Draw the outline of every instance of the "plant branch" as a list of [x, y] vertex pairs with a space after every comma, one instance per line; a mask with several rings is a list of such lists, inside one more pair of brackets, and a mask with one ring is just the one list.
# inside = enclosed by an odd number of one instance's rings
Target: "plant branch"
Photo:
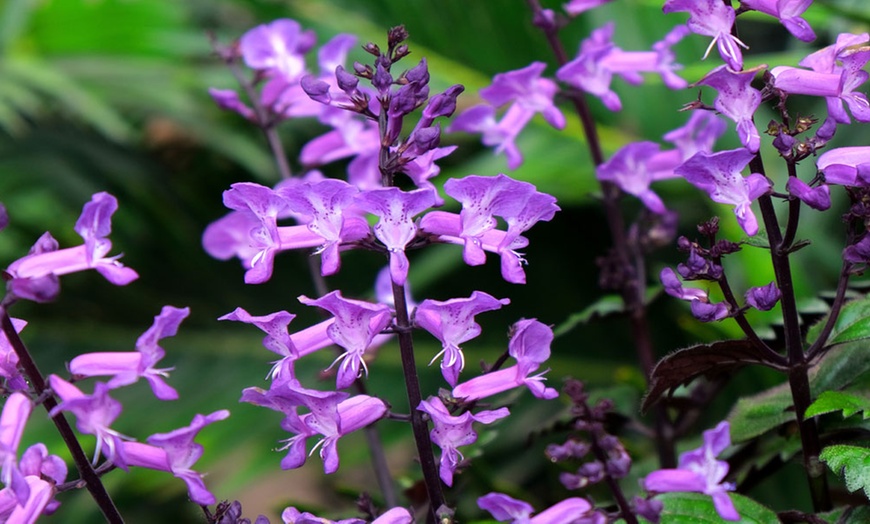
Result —
[[[122, 524], [124, 520], [84, 452], [76, 436], [63, 413], [59, 412], [51, 418], [71, 454], [80, 476], [109, 524]], [[46, 391], [47, 387], [45, 380], [28, 350], [16, 331], [7, 312], [8, 305], [5, 300], [0, 306], [0, 324], [3, 332], [13, 348], [19, 360], [20, 365], [35, 391], [40, 392]], [[45, 409], [50, 413], [58, 404], [53, 396], [47, 396], [42, 403]]]

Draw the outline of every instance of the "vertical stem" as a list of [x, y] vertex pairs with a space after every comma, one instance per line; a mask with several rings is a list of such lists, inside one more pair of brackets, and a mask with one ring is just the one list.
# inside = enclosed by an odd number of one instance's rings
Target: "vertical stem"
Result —
[[[646, 277], [641, 253], [633, 253], [628, 244], [623, 217], [618, 202], [622, 192], [615, 184], [600, 180], [603, 196], [602, 201], [613, 244], [613, 250], [620, 266], [626, 270], [630, 276], [626, 277], [622, 283], [620, 291], [625, 309], [628, 314], [637, 357], [646, 378], [650, 377], [656, 361], [645, 303]], [[655, 409], [655, 422], [656, 444], [661, 467], [668, 468], [676, 467], [676, 458], [673, 428], [665, 406], [660, 403]], [[594, 166], [598, 166], [604, 163], [604, 156], [596, 126], [583, 92], [568, 95], [580, 120]], [[544, 35], [560, 67], [568, 62], [568, 55], [558, 37], [556, 28], [544, 28]], [[542, 10], [539, 0], [525, 0], [536, 18]]]
[[[62, 412], [51, 418], [70, 452], [81, 477], [98, 506], [110, 524], [123, 524], [124, 520], [84, 452], [76, 436]], [[47, 389], [44, 378], [23, 342], [15, 330], [7, 311], [7, 304], [0, 304], [0, 324], [4, 333], [12, 346], [27, 377], [30, 381], [35, 391], [41, 393]], [[47, 396], [43, 403], [44, 408], [49, 412], [57, 406], [57, 402], [53, 396]]]
[[440, 507], [445, 504], [437, 466], [435, 462], [428, 424], [423, 418], [422, 412], [417, 409], [422, 399], [415, 360], [410, 322], [406, 303], [404, 286], [397, 285], [394, 281], [392, 285], [396, 314], [396, 320], [403, 372], [409, 404], [411, 421], [415, 442], [421, 464], [430, 503], [429, 520], [434, 523], [437, 519], [437, 513]]
[[[794, 404], [796, 418], [801, 439], [805, 468], [813, 505], [815, 511], [828, 511], [832, 506], [824, 469], [819, 460], [821, 449], [815, 418], [805, 419], [804, 414], [812, 400], [808, 376], [808, 363], [804, 352], [788, 252], [783, 243], [783, 239], [770, 195], [763, 195], [758, 199], [768, 237], [772, 263], [776, 279], [781, 295], [780, 300], [784, 325], [784, 338], [788, 363], [788, 378]], [[759, 154], [750, 163], [751, 172], [765, 174], [764, 167]]]

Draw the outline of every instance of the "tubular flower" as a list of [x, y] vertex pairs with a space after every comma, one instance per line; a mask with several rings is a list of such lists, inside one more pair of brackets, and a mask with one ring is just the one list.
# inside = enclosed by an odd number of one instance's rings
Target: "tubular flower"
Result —
[[735, 20], [735, 10], [720, 0], [667, 0], [663, 7], [663, 12], [667, 13], [676, 12], [689, 12], [687, 26], [693, 33], [713, 37], [713, 38], [705, 53], [705, 59], [715, 43], [721, 56], [731, 70], [738, 71], [743, 68], [743, 58], [739, 47], [748, 48], [744, 43], [730, 33]]
[[711, 71], [693, 85], [704, 85], [709, 86], [717, 90], [718, 94], [714, 103], [716, 110], [734, 121], [737, 126], [737, 132], [743, 146], [753, 152], [757, 152], [760, 146], [760, 136], [753, 121], [753, 116], [761, 101], [761, 93], [750, 85], [757, 72], [765, 68], [765, 66], [734, 72], [723, 65]]
[[63, 275], [93, 268], [115, 285], [126, 285], [138, 278], [138, 274], [133, 270], [124, 266], [117, 260], [120, 256], [106, 257], [113, 244], [107, 237], [111, 232], [111, 218], [119, 206], [115, 197], [105, 192], [93, 194], [91, 201], [85, 204], [74, 229], [85, 240], [82, 245], [70, 248], [58, 249], [56, 241], [46, 233], [32, 249], [30, 254], [12, 263], [6, 271], [13, 277], [8, 287], [19, 297], [37, 301], [52, 300], [58, 294], [57, 277]]
[[738, 521], [740, 517], [727, 492], [734, 489], [734, 484], [722, 482], [728, 472], [728, 462], [716, 460], [716, 456], [730, 446], [729, 423], [723, 420], [715, 429], [705, 431], [703, 435], [703, 444], [700, 448], [681, 454], [677, 469], [663, 469], [650, 473], [643, 482], [645, 489], [650, 492], [659, 493], [687, 491], [704, 493], [711, 496], [718, 514], [725, 520]]
[[535, 515], [531, 516], [534, 511], [533, 507], [527, 503], [500, 493], [490, 493], [478, 499], [478, 506], [487, 511], [498, 521], [503, 522], [509, 521], [513, 524], [562, 524], [566, 523], [579, 524], [604, 524], [606, 517], [595, 512], [593, 507], [587, 500], [577, 497], [568, 498]]
[[550, 355], [550, 344], [553, 339], [553, 333], [549, 327], [534, 319], [521, 319], [512, 328], [513, 334], [509, 343], [509, 355], [517, 361], [516, 365], [487, 373], [460, 384], [453, 389], [452, 396], [468, 402], [488, 397], [521, 386], [527, 386], [534, 396], [544, 399], [552, 399], [558, 397], [558, 392], [554, 389], [543, 386], [545, 372], [531, 376]]
[[190, 499], [198, 505], [208, 505], [216, 503], [215, 497], [205, 486], [201, 474], [191, 469], [193, 465], [202, 455], [204, 450], [203, 446], [194, 442], [195, 437], [206, 426], [218, 421], [226, 419], [230, 414], [228, 410], [220, 410], [207, 415], [196, 414], [190, 425], [164, 434], [154, 434], [147, 438], [148, 444], [133, 442], [124, 442], [123, 447], [129, 465], [169, 472], [186, 483]]
[[816, 35], [806, 20], [799, 16], [812, 4], [812, 0], [742, 0], [741, 5], [775, 17], [782, 23], [791, 34], [802, 41], [809, 42], [815, 39]]
[[85, 377], [102, 376], [109, 375], [113, 377], [107, 384], [109, 390], [135, 383], [140, 377], [144, 377], [149, 383], [156, 397], [161, 400], [173, 400], [178, 398], [178, 392], [163, 380], [173, 368], [159, 369], [153, 367], [165, 356], [165, 350], [157, 344], [163, 338], [175, 336], [180, 324], [189, 314], [189, 308], [177, 308], [165, 305], [160, 314], [155, 317], [153, 325], [137, 340], [135, 352], [101, 352], [79, 355], [72, 360], [68, 367], [73, 375]]

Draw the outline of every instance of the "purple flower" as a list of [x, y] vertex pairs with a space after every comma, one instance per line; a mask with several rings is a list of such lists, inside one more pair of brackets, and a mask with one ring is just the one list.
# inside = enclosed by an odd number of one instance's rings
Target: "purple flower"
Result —
[[0, 490], [0, 521], [11, 524], [34, 524], [40, 516], [48, 512], [47, 508], [52, 501], [55, 491], [54, 486], [48, 482], [34, 475], [28, 475], [24, 480], [27, 485], [29, 495], [25, 501], [19, 501], [11, 490], [7, 489]]
[[318, 299], [314, 300], [304, 296], [299, 296], [299, 301], [307, 305], [320, 307], [332, 313], [335, 318], [334, 323], [327, 328], [327, 334], [331, 340], [347, 351], [337, 358], [332, 365], [341, 362], [337, 373], [336, 388], [342, 389], [347, 387], [360, 376], [361, 368], [367, 372], [367, 368], [363, 357], [366, 350], [371, 344], [375, 336], [381, 333], [391, 322], [392, 314], [388, 306], [343, 298], [340, 291], [334, 291]]
[[753, 121], [753, 116], [761, 101], [761, 92], [751, 87], [751, 83], [756, 74], [763, 66], [736, 72], [732, 71], [723, 65], [716, 68], [693, 85], [705, 85], [716, 89], [718, 93], [714, 106], [717, 110], [735, 122], [737, 126], [737, 132], [743, 146], [752, 152], [757, 152], [760, 146], [760, 136]]
[[391, 278], [398, 285], [404, 285], [407, 278], [409, 263], [404, 251], [405, 246], [415, 238], [418, 232], [413, 217], [435, 205], [435, 192], [429, 189], [420, 189], [410, 192], [405, 192], [395, 187], [389, 187], [364, 192], [358, 196], [357, 202], [359, 207], [378, 216], [380, 220], [373, 228], [375, 235], [389, 250]]
[[454, 473], [464, 457], [457, 449], [460, 446], [470, 445], [477, 440], [477, 434], [472, 428], [472, 422], [488, 424], [509, 415], [509, 410], [503, 407], [496, 410], [486, 410], [473, 414], [467, 411], [458, 416], [452, 416], [439, 398], [430, 396], [430, 400], [421, 401], [417, 409], [428, 414], [433, 424], [433, 428], [430, 433], [433, 442], [441, 448], [440, 470], [440, 477], [447, 486], [452, 486]]
[[314, 45], [316, 37], [313, 31], [302, 31], [299, 23], [290, 19], [280, 19], [267, 24], [258, 26], [245, 33], [240, 39], [239, 46], [243, 58], [247, 66], [253, 69], [264, 70], [274, 74], [279, 74], [288, 81], [298, 80], [305, 71], [305, 63], [304, 56]]
[[6, 488], [11, 489], [20, 504], [24, 505], [31, 495], [24, 473], [20, 469], [17, 459], [18, 449], [26, 424], [33, 408], [33, 404], [25, 394], [16, 391], [7, 398], [0, 416], [0, 479]]
[[[556, 129], [562, 129], [565, 125], [565, 117], [553, 103], [553, 99], [558, 90], [557, 84], [553, 80], [539, 77], [546, 67], [544, 62], [534, 62], [525, 68], [498, 74], [494, 77], [491, 85], [481, 90], [479, 95], [491, 105], [480, 105], [470, 108], [459, 115], [447, 130], [451, 132], [460, 131], [483, 134], [483, 143], [488, 146], [497, 146], [496, 153], [506, 152], [509, 169], [516, 169], [522, 162], [522, 157], [514, 142], [518, 135], [536, 113], [541, 113], [546, 121]], [[500, 122], [495, 121], [495, 108], [511, 103]]]
[[655, 493], [677, 492], [684, 491], [704, 493], [711, 496], [718, 514], [724, 519], [732, 521], [739, 520], [740, 517], [727, 492], [734, 489], [734, 484], [722, 482], [728, 471], [728, 463], [716, 460], [716, 456], [730, 446], [729, 423], [723, 420], [715, 429], [705, 431], [703, 435], [704, 443], [700, 448], [681, 454], [677, 469], [663, 469], [650, 473], [643, 482], [646, 490]]
[[[486, 259], [485, 251], [500, 253], [502, 274], [506, 281], [514, 283], [525, 283], [525, 275], [521, 266], [526, 262], [516, 250], [526, 246], [528, 242], [521, 234], [539, 221], [549, 221], [559, 209], [554, 197], [537, 191], [534, 185], [513, 180], [502, 173], [493, 178], [473, 175], [460, 179], [450, 179], [444, 185], [446, 193], [462, 203], [463, 209], [459, 215], [438, 211], [430, 212], [421, 219], [420, 228], [426, 232], [437, 235], [442, 241], [464, 245], [463, 258], [468, 265], [482, 265]], [[497, 222], [496, 217], [501, 217], [507, 222], [508, 228], [506, 232], [495, 229]]]
[[747, 304], [759, 310], [764, 311], [772, 309], [780, 299], [781, 294], [774, 281], [767, 284], [769, 285], [750, 288], [746, 293], [745, 298]]
[[456, 386], [451, 393], [454, 397], [468, 402], [488, 397], [524, 385], [529, 388], [534, 396], [544, 399], [552, 399], [558, 397], [558, 391], [544, 386], [544, 372], [531, 376], [550, 355], [550, 345], [554, 337], [551, 328], [534, 319], [523, 319], [512, 325], [512, 335], [509, 345], [509, 355], [517, 361], [516, 365], [484, 374]]
[[[344, 519], [337, 521], [322, 518], [307, 512], [300, 512], [294, 507], [289, 507], [284, 509], [281, 515], [282, 521], [286, 524], [367, 524], [364, 520], [356, 518]], [[406, 508], [396, 507], [385, 512], [371, 522], [371, 524], [411, 524], [414, 519]]]
[[[321, 391], [303, 388], [298, 382], [290, 380], [272, 389], [259, 400], [252, 395], [244, 395], [241, 401], [252, 402], [281, 411], [287, 415], [280, 426], [286, 430], [294, 434], [280, 450], [289, 449], [288, 453], [281, 463], [282, 469], [291, 469], [301, 467], [305, 462], [307, 455], [305, 446], [307, 438], [318, 434], [324, 437], [314, 447], [311, 452], [319, 448], [324, 465], [324, 472], [328, 474], [334, 473], [339, 468], [339, 458], [337, 450], [337, 442], [340, 437], [360, 429], [382, 418], [387, 413], [387, 407], [380, 399], [364, 395], [350, 396], [346, 393]], [[305, 406], [310, 412], [302, 415], [297, 413], [297, 406]]]
[[856, 146], [831, 149], [818, 157], [817, 164], [818, 170], [824, 174], [825, 182], [839, 185], [864, 187], [870, 184], [870, 146]]
[[[27, 448], [21, 456], [19, 464], [20, 471], [28, 480], [34, 477], [49, 480], [55, 485], [63, 483], [66, 479], [68, 471], [65, 461], [56, 455], [50, 455], [45, 445], [41, 443], [37, 443]], [[60, 506], [60, 502], [53, 498], [46, 506], [43, 513], [47, 515], [53, 513]]]
[[663, 139], [672, 143], [678, 151], [681, 160], [686, 160], [698, 152], [711, 153], [716, 140], [726, 131], [727, 125], [713, 113], [706, 111], [692, 111], [686, 124], [665, 134]]
[[812, 208], [818, 210], [825, 210], [831, 207], [830, 192], [828, 184], [822, 184], [813, 188], [798, 178], [796, 177], [789, 177], [786, 187], [789, 193], [799, 199]]
[[275, 191], [285, 200], [290, 210], [300, 215], [306, 226], [292, 226], [281, 229], [282, 237], [290, 241], [295, 238], [300, 238], [299, 246], [307, 243], [307, 238], [312, 236], [317, 239], [314, 245], [318, 247], [315, 253], [322, 255], [321, 272], [324, 277], [336, 273], [340, 267], [339, 250], [341, 243], [357, 241], [366, 237], [371, 233], [367, 222], [353, 207], [354, 197], [358, 190], [346, 182], [333, 179], [328, 179], [318, 182], [309, 182], [279, 188]]
[[778, 18], [781, 22], [792, 35], [801, 40], [807, 42], [814, 40], [816, 36], [807, 21], [799, 16], [812, 4], [812, 0], [741, 0], [741, 7], [747, 7]]
[[533, 507], [527, 503], [500, 493], [490, 493], [478, 499], [478, 506], [487, 511], [499, 522], [509, 521], [514, 524], [604, 524], [607, 519], [602, 515], [595, 512], [591, 504], [584, 499], [577, 497], [568, 498], [556, 504], [532, 517]]
[[730, 310], [725, 302], [713, 303], [700, 300], [694, 300], [690, 302], [690, 309], [693, 316], [701, 322], [710, 322], [722, 320], [730, 315]]
[[663, 81], [670, 89], [683, 89], [688, 83], [673, 72], [681, 67], [674, 63], [674, 55], [670, 48], [681, 40], [688, 32], [685, 26], [677, 26], [661, 41], [654, 44], [652, 51], [624, 51], [613, 44], [612, 39], [615, 25], [611, 22], [593, 31], [589, 38], [582, 42], [577, 57], [561, 67], [555, 75], [558, 79], [575, 87], [600, 98], [605, 106], [612, 111], [621, 111], [622, 104], [615, 92], [609, 89], [613, 74], [621, 75], [630, 84], [638, 84], [642, 82], [641, 72], [650, 72], [660, 74]]
[[562, 6], [565, 12], [572, 16], [577, 16], [584, 12], [607, 3], [613, 0], [572, 0]]
[[663, 215], [666, 211], [663, 201], [650, 189], [650, 184], [655, 181], [678, 177], [674, 170], [681, 162], [679, 155], [672, 155], [666, 152], [661, 152], [658, 144], [651, 142], [632, 142], [621, 148], [606, 162], [598, 167], [596, 173], [598, 179], [602, 181], [611, 182], [627, 193], [638, 197], [651, 212]]
[[771, 182], [761, 174], [754, 173], [745, 178], [739, 174], [755, 155], [746, 149], [742, 148], [712, 154], [700, 152], [696, 154], [676, 169], [676, 173], [680, 174], [690, 183], [707, 192], [711, 199], [716, 202], [735, 206], [734, 212], [739, 224], [748, 235], [753, 236], [758, 232], [757, 220], [750, 207], [753, 200], [770, 191]]
[[510, 299], [497, 299], [483, 292], [474, 291], [470, 297], [453, 299], [444, 302], [427, 299], [417, 307], [414, 318], [416, 325], [426, 330], [442, 342], [442, 349], [432, 360], [430, 364], [443, 355], [441, 366], [443, 376], [451, 386], [455, 386], [459, 373], [463, 370], [465, 358], [459, 345], [481, 334], [481, 326], [474, 321], [474, 316], [481, 312], [495, 310], [510, 303]]
[[704, 54], [705, 59], [715, 43], [718, 47], [719, 53], [728, 66], [735, 71], [741, 70], [743, 66], [742, 53], [738, 47], [749, 48], [744, 43], [730, 33], [735, 20], [735, 13], [733, 9], [720, 0], [667, 0], [663, 7], [663, 12], [668, 13], [684, 11], [689, 13], [687, 25], [693, 33], [714, 37]]
[[205, 486], [201, 474], [191, 469], [195, 462], [201, 457], [204, 450], [203, 446], [194, 442], [195, 437], [204, 427], [217, 421], [226, 419], [230, 414], [228, 410], [220, 410], [204, 416], [200, 414], [195, 415], [190, 425], [167, 433], [150, 435], [147, 440], [148, 444], [133, 442], [123, 442], [124, 452], [130, 465], [169, 472], [187, 484], [189, 497], [195, 503], [201, 505], [215, 504], [215, 497]]
[[789, 94], [800, 94], [825, 97], [830, 118], [839, 123], [849, 123], [850, 119], [843, 106], [844, 102], [848, 105], [853, 117], [860, 122], [870, 122], [870, 104], [865, 94], [855, 91], [870, 75], [862, 69], [870, 59], [870, 46], [866, 46], [867, 34], [862, 35], [840, 34], [835, 44], [807, 56], [798, 64], [813, 70], [782, 66], [773, 68], [770, 72], [773, 77], [773, 86]]
[[106, 384], [110, 390], [135, 383], [140, 377], [144, 377], [149, 383], [156, 397], [161, 400], [173, 400], [178, 398], [178, 392], [163, 380], [173, 368], [158, 369], [154, 367], [165, 355], [165, 350], [158, 345], [159, 339], [175, 336], [181, 321], [189, 315], [189, 308], [182, 309], [165, 305], [160, 314], [154, 318], [154, 324], [137, 340], [135, 352], [105, 352], [89, 353], [77, 356], [68, 364], [69, 371], [74, 375], [83, 377], [104, 376], [108, 375], [114, 377]]
[[844, 260], [855, 264], [862, 264], [870, 262], [870, 235], [865, 234], [859, 241], [854, 244], [847, 246], [843, 251], [843, 256]]
[[722, 302], [718, 303], [710, 303], [707, 292], [701, 289], [684, 287], [672, 268], [666, 267], [660, 271], [660, 280], [664, 287], [666, 293], [679, 299], [689, 301], [692, 314], [699, 320], [703, 322], [707, 322], [721, 320], [729, 316], [730, 311], [726, 303]]
[[[6, 387], [12, 391], [26, 391], [29, 387], [18, 366], [19, 360], [15, 351], [4, 332], [0, 332], [0, 377], [4, 377]], [[27, 322], [13, 317], [11, 320], [17, 334], [26, 326]]]
[[93, 395], [86, 395], [75, 386], [52, 373], [49, 377], [50, 386], [55, 395], [59, 397], [62, 401], [48, 414], [53, 417], [61, 411], [68, 411], [76, 415], [76, 427], [82, 434], [91, 434], [98, 438], [93, 459], [95, 464], [101, 452], [116, 466], [126, 471], [128, 467], [123, 441], [131, 439], [110, 428], [110, 426], [123, 410], [120, 402], [108, 396], [109, 388], [105, 383], [96, 382]]
[[265, 348], [283, 357], [274, 363], [267, 377], [280, 382], [294, 378], [293, 363], [297, 359], [333, 344], [332, 340], [327, 335], [328, 328], [334, 323], [334, 318], [324, 321], [292, 334], [288, 334], [288, 325], [295, 315], [282, 311], [263, 316], [253, 316], [240, 307], [232, 312], [219, 318], [219, 320], [229, 320], [252, 324], [267, 334], [262, 341]]
[[[120, 256], [106, 257], [112, 246], [111, 241], [107, 238], [111, 231], [111, 217], [119, 206], [115, 197], [105, 192], [93, 194], [91, 201], [85, 204], [74, 229], [84, 239], [84, 244], [73, 248], [57, 249], [56, 241], [49, 235], [40, 239], [29, 255], [15, 261], [6, 270], [14, 277], [10, 284], [13, 291], [19, 296], [30, 299], [45, 298], [43, 293], [33, 291], [43, 290], [46, 278], [52, 280], [59, 276], [89, 269], [95, 269], [114, 285], [126, 285], [138, 278], [138, 274], [133, 270], [124, 266], [117, 260]], [[50, 286], [48, 300], [57, 294], [54, 286]]]

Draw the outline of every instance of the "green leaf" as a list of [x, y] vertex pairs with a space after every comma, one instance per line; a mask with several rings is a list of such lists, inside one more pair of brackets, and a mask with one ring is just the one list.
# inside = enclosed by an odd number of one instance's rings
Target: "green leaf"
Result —
[[565, 321], [557, 326], [554, 330], [554, 335], [558, 337], [572, 330], [579, 325], [585, 324], [597, 318], [603, 318], [623, 311], [623, 300], [619, 295], [611, 294], [602, 297], [579, 312], [571, 314]]
[[[698, 493], [667, 493], [655, 497], [664, 503], [664, 507], [661, 516], [661, 522], [671, 524], [691, 524], [720, 523], [724, 521], [716, 511], [710, 496]], [[774, 512], [751, 499], [740, 494], [730, 493], [730, 497], [741, 517], [740, 523], [749, 524], [778, 524], [779, 520]]]
[[824, 449], [820, 455], [820, 460], [826, 463], [832, 471], [844, 478], [848, 491], [853, 492], [859, 489], [863, 489], [866, 496], [870, 499], [870, 449], [862, 447], [846, 445], [834, 445]]
[[[842, 308], [827, 342], [828, 345], [839, 344], [863, 339], [870, 338], [870, 296], [847, 302]], [[807, 342], [811, 344], [817, 339], [828, 317], [826, 317], [811, 327], [807, 335]]]
[[737, 402], [727, 418], [731, 426], [731, 437], [733, 442], [742, 442], [763, 434], [787, 422], [794, 420], [794, 413], [788, 410], [792, 405], [792, 398], [787, 385], [783, 384], [756, 395], [742, 398]]
[[819, 396], [807, 409], [805, 417], [809, 418], [822, 414], [840, 411], [843, 413], [843, 418], [847, 418], [858, 412], [863, 412], [863, 419], [870, 418], [870, 398], [860, 395], [838, 391], [824, 391]]

